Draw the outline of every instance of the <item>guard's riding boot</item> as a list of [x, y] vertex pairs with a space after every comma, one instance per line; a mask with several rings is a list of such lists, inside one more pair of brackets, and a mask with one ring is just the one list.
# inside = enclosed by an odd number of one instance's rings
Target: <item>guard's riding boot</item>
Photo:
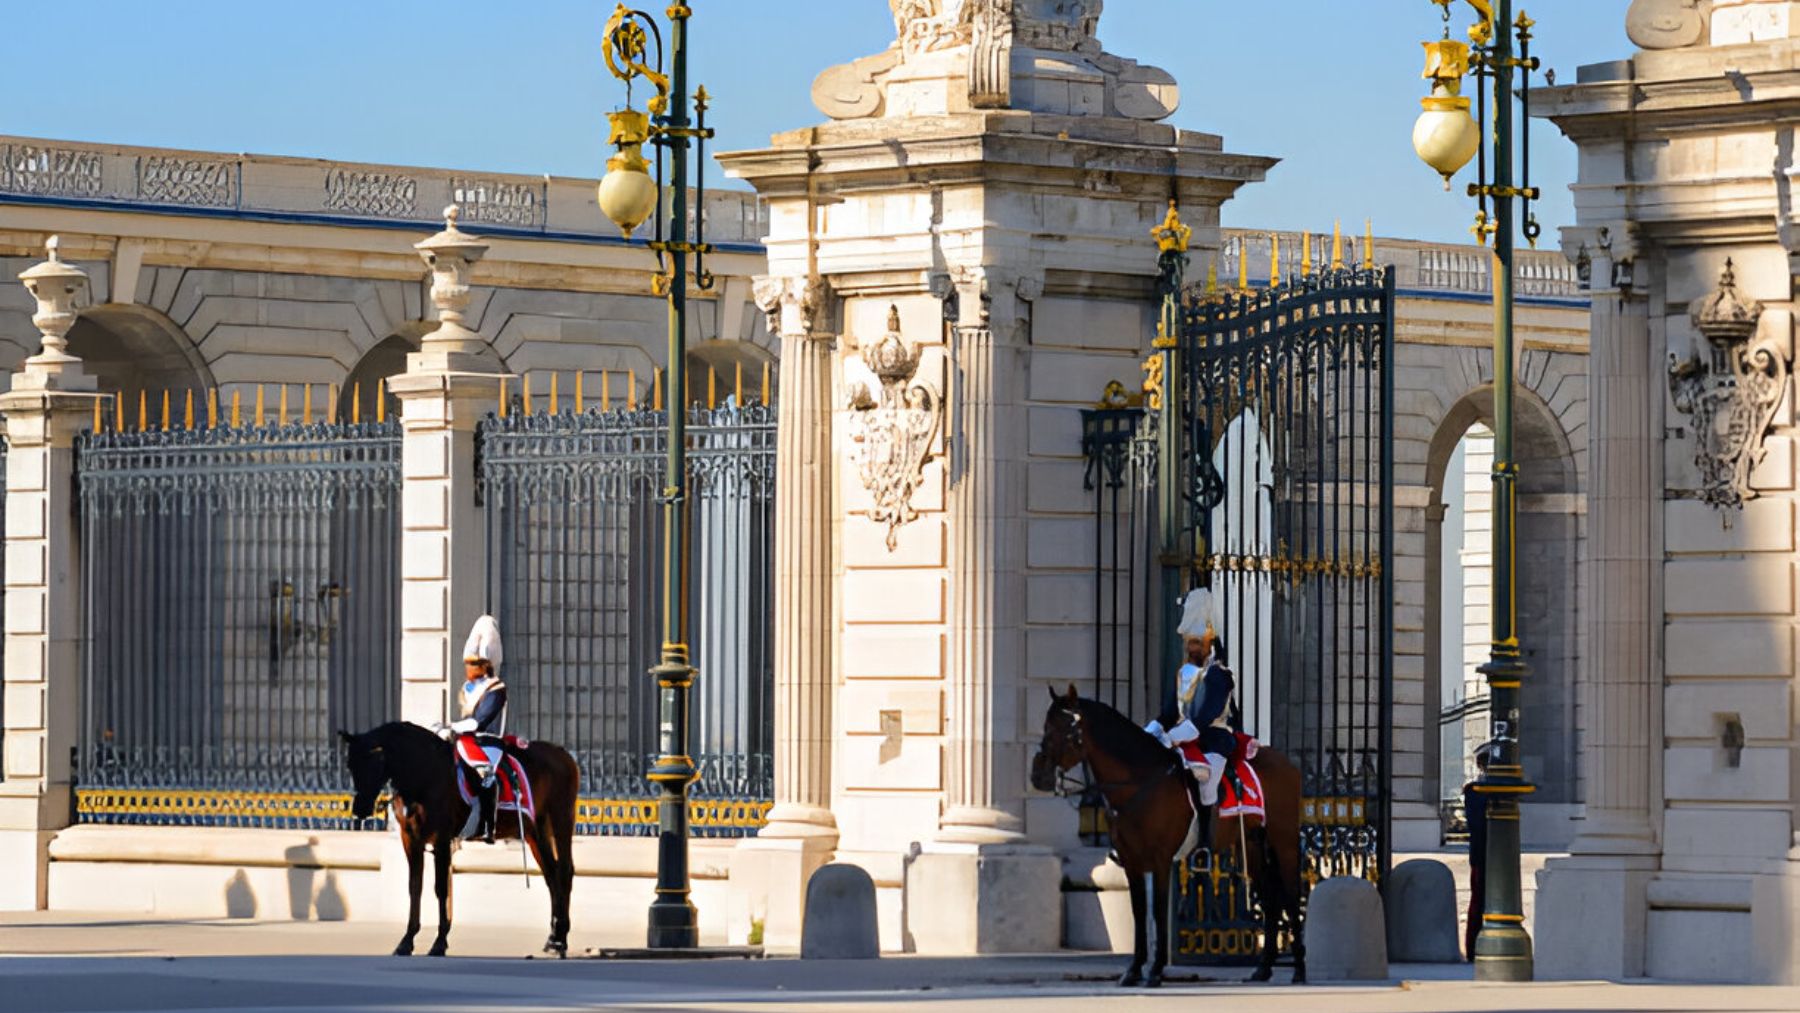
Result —
[[495, 844], [495, 837], [498, 782], [497, 777], [492, 777], [481, 787], [479, 795], [480, 817], [478, 832], [485, 844]]
[[1202, 789], [1197, 779], [1190, 776], [1188, 783], [1190, 796], [1196, 815], [1198, 835], [1196, 851], [1206, 851], [1210, 857], [1212, 847], [1212, 822], [1210, 810], [1203, 801]]

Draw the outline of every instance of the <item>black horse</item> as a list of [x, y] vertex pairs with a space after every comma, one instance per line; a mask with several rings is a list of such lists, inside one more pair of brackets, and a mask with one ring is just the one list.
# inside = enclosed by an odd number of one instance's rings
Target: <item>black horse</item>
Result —
[[[429, 844], [434, 852], [439, 931], [428, 955], [444, 956], [451, 924], [451, 860], [453, 843], [472, 811], [456, 787], [456, 768], [450, 745], [427, 728], [395, 721], [359, 735], [339, 732], [348, 747], [347, 761], [356, 786], [351, 815], [358, 819], [370, 818], [381, 790], [392, 784], [392, 809], [409, 865], [410, 912], [406, 932], [393, 954], [411, 956], [419, 926], [425, 848]], [[508, 749], [524, 766], [536, 808], [535, 819], [496, 819], [496, 837], [518, 840], [523, 822], [524, 840], [534, 856], [551, 896], [551, 930], [543, 951], [566, 957], [574, 868], [571, 849], [580, 773], [574, 760], [562, 747], [537, 740], [524, 749]]]

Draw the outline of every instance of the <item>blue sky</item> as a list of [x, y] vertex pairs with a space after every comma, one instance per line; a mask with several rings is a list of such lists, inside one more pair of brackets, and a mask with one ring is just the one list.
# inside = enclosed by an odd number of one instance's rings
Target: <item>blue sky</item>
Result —
[[[226, 0], [81, 0], [81, 16], [54, 39], [14, 27], [0, 44], [0, 132], [68, 139], [558, 175], [596, 175], [603, 162], [604, 119], [623, 94], [599, 62], [599, 30], [612, 0], [314, 0], [306, 5]], [[1110, 51], [1171, 70], [1185, 89], [1176, 125], [1223, 134], [1229, 150], [1284, 158], [1267, 183], [1249, 188], [1225, 210], [1230, 226], [1320, 230], [1372, 216], [1381, 235], [1463, 240], [1473, 208], [1459, 192], [1451, 196], [1410, 151], [1410, 129], [1424, 91], [1420, 41], [1442, 34], [1437, 8], [1427, 0], [1108, 0], [1100, 34]], [[887, 4], [879, 0], [694, 0], [694, 77], [714, 93], [721, 148], [760, 147], [770, 133], [819, 122], [808, 88], [819, 69], [884, 48], [894, 32]], [[1539, 22], [1539, 54], [1567, 82], [1578, 65], [1628, 56], [1623, 0], [1538, 0], [1526, 7]], [[1546, 123], [1534, 132], [1535, 178], [1549, 196], [1541, 215], [1549, 242], [1571, 215], [1566, 188], [1574, 173], [1574, 150]]]

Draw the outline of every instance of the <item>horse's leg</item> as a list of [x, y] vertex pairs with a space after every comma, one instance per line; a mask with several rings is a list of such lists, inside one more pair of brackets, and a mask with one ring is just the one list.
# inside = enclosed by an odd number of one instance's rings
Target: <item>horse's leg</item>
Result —
[[453, 903], [452, 898], [451, 864], [452, 858], [451, 835], [445, 833], [433, 845], [435, 868], [435, 888], [438, 901], [438, 931], [434, 943], [428, 952], [429, 956], [440, 957], [446, 954], [448, 936], [451, 928]]
[[1170, 951], [1169, 922], [1169, 912], [1170, 870], [1164, 869], [1153, 873], [1150, 902], [1153, 906], [1152, 919], [1156, 928], [1156, 947], [1151, 957], [1150, 969], [1144, 983], [1145, 988], [1159, 988], [1163, 983], [1164, 972]]
[[1262, 911], [1264, 940], [1260, 962], [1250, 980], [1254, 982], [1267, 982], [1272, 979], [1274, 966], [1278, 957], [1280, 924], [1285, 905], [1285, 893], [1280, 884], [1281, 875], [1280, 866], [1267, 842], [1266, 829], [1259, 829], [1255, 840], [1246, 859], [1250, 866], [1256, 891], [1256, 898]]
[[1143, 982], [1142, 972], [1147, 954], [1146, 889], [1142, 875], [1128, 871], [1127, 875], [1134, 926], [1134, 953], [1132, 963], [1119, 981], [1120, 987], [1135, 987]]
[[544, 953], [556, 953], [560, 956], [566, 956], [566, 942], [559, 937], [558, 925], [562, 918], [560, 898], [564, 892], [561, 872], [562, 864], [549, 835], [542, 823], [532, 821], [529, 834], [524, 840], [541, 872], [546, 888], [550, 896], [551, 916], [550, 920], [551, 928], [543, 949]]
[[418, 828], [410, 828], [403, 822], [401, 826], [402, 840], [408, 863], [408, 883], [410, 899], [409, 916], [405, 934], [393, 952], [395, 956], [410, 956], [414, 951], [414, 940], [421, 926], [420, 907], [423, 880], [424, 840]]

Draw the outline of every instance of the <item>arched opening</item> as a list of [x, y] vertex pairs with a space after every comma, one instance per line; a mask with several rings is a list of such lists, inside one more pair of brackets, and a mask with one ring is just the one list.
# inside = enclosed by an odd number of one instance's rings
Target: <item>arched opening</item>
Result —
[[[375, 399], [379, 393], [386, 399], [385, 411], [390, 418], [398, 418], [399, 400], [383, 389], [384, 382], [406, 371], [408, 354], [418, 351], [423, 336], [436, 328], [436, 322], [414, 322], [380, 342], [366, 352], [346, 377], [338, 399], [338, 422], [348, 422], [358, 411], [364, 419], [374, 417]], [[486, 364], [497, 370], [505, 369], [502, 360], [490, 345], [484, 344], [479, 355]]]
[[[1569, 443], [1554, 415], [1534, 396], [1522, 396], [1515, 402], [1514, 453], [1520, 468], [1515, 560], [1519, 628], [1529, 674], [1525, 683], [1522, 710], [1524, 764], [1537, 789], [1522, 811], [1522, 833], [1528, 846], [1559, 847], [1570, 841], [1583, 794], [1577, 754], [1579, 491]], [[1467, 395], [1447, 416], [1433, 440], [1429, 460], [1432, 503], [1426, 514], [1426, 721], [1427, 782], [1441, 802], [1441, 826], [1449, 832], [1459, 813], [1462, 786], [1475, 776], [1474, 751], [1490, 737], [1486, 680], [1476, 670], [1487, 660], [1491, 635], [1493, 500], [1490, 481], [1494, 455], [1492, 389]]]
[[70, 353], [80, 358], [86, 371], [97, 378], [101, 392], [134, 395], [138, 392], [205, 390], [214, 385], [212, 374], [198, 349], [178, 325], [160, 313], [142, 306], [108, 304], [85, 309], [68, 335]]

